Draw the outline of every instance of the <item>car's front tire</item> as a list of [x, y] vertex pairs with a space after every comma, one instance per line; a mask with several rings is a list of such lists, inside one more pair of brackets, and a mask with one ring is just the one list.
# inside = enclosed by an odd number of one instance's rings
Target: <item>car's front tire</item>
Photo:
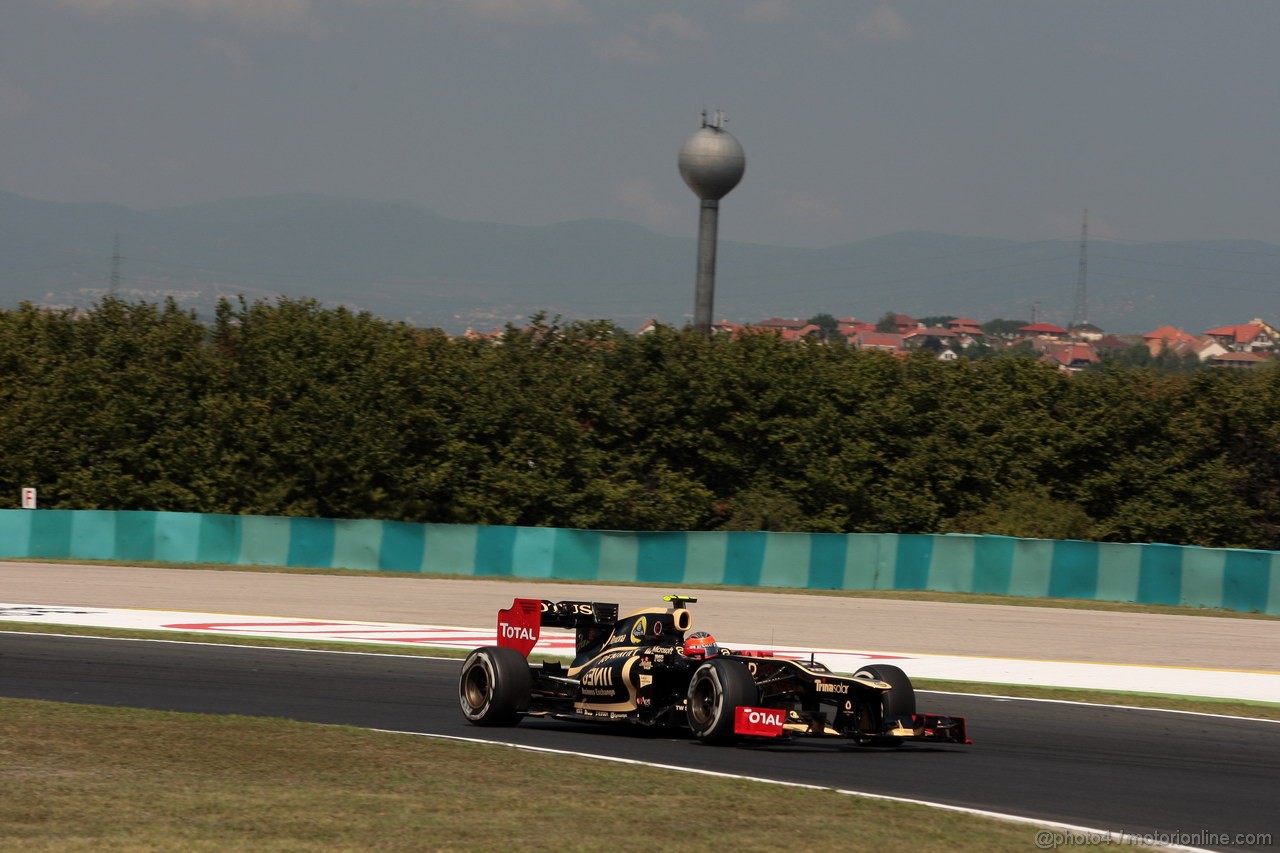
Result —
[[459, 699], [462, 712], [471, 723], [481, 726], [507, 726], [516, 724], [528, 706], [532, 687], [532, 678], [527, 660], [515, 649], [503, 647], [482, 647], [474, 650], [464, 661], [459, 679]]
[[[900, 717], [910, 717], [916, 714], [916, 702], [914, 688], [909, 678], [904, 671], [895, 666], [882, 664], [864, 667], [855, 673], [855, 677], [864, 676], [891, 684], [891, 689], [881, 694], [882, 714], [884, 720]], [[867, 743], [895, 746], [902, 746], [903, 738], [876, 736], [863, 741]]]
[[749, 670], [741, 662], [719, 658], [714, 658], [702, 664], [694, 673], [689, 685], [687, 714], [688, 724], [695, 737], [707, 742], [719, 744], [732, 742], [735, 738], [735, 720], [737, 707], [751, 706], [758, 702], [758, 690]]

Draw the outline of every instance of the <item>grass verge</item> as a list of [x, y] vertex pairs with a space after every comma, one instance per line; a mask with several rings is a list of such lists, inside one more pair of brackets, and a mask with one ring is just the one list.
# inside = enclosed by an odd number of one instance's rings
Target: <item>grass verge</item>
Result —
[[[911, 679], [917, 689], [962, 693], [971, 693], [1142, 707], [1280, 720], [1280, 704], [1209, 698], [1109, 691], [925, 679]], [[0, 630], [12, 630], [27, 633], [63, 634], [131, 639], [171, 640], [202, 643], [419, 656], [463, 658], [468, 651], [459, 649], [338, 642], [326, 642], [179, 632], [55, 625], [42, 623], [0, 622]], [[555, 660], [555, 656], [533, 655], [530, 660]]]
[[27, 851], [312, 851], [390, 851], [597, 850], [620, 842], [659, 847], [664, 833], [685, 849], [776, 850], [780, 849], [841, 850], [877, 849], [1019, 851], [1032, 849], [1036, 828], [905, 804], [870, 800], [834, 793], [530, 753], [513, 760], [511, 749], [277, 720], [173, 713], [0, 698], [0, 849]]

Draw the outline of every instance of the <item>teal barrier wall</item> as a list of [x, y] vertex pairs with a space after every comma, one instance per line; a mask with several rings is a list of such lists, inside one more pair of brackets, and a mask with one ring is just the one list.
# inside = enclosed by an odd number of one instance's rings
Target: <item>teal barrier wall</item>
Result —
[[729, 532], [627, 532], [518, 527], [416, 524], [388, 521], [210, 515], [184, 513], [72, 510], [0, 510], [0, 557], [182, 562], [310, 567], [596, 581], [630, 581], [661, 585], [724, 585], [856, 590], [926, 590], [1166, 604], [1280, 614], [1280, 553], [1161, 545], [1019, 539], [999, 536]]

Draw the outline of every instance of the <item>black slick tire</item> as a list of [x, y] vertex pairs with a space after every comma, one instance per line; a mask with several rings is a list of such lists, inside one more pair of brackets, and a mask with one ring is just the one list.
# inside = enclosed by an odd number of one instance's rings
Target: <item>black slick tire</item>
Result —
[[532, 678], [527, 660], [515, 649], [497, 646], [476, 648], [464, 661], [459, 678], [459, 701], [464, 716], [472, 723], [479, 726], [509, 726], [518, 723], [524, 711], [528, 708], [532, 685]]
[[[896, 666], [881, 664], [861, 668], [855, 675], [873, 678], [890, 684], [892, 689], [882, 694], [883, 719], [916, 715], [916, 702], [914, 688], [909, 678], [904, 671]], [[886, 745], [899, 746], [904, 742], [901, 738], [885, 738], [875, 738], [874, 742]]]
[[758, 690], [748, 669], [741, 662], [719, 658], [714, 658], [702, 664], [694, 673], [689, 685], [687, 718], [690, 729], [698, 739], [714, 744], [725, 744], [735, 740], [735, 720], [737, 707], [756, 705], [758, 701]]

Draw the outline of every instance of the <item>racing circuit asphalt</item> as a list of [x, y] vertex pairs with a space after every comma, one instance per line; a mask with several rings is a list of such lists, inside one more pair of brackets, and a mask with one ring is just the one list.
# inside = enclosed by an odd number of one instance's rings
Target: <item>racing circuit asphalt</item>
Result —
[[0, 696], [194, 712], [246, 714], [501, 741], [931, 801], [1139, 835], [1154, 832], [1279, 833], [1274, 800], [1280, 789], [1280, 723], [998, 698], [921, 693], [920, 710], [967, 716], [974, 746], [908, 745], [896, 750], [847, 747], [832, 741], [713, 748], [687, 739], [657, 736], [632, 728], [531, 720], [509, 729], [480, 729], [464, 722], [455, 697], [458, 660], [7, 633], [0, 633]]

